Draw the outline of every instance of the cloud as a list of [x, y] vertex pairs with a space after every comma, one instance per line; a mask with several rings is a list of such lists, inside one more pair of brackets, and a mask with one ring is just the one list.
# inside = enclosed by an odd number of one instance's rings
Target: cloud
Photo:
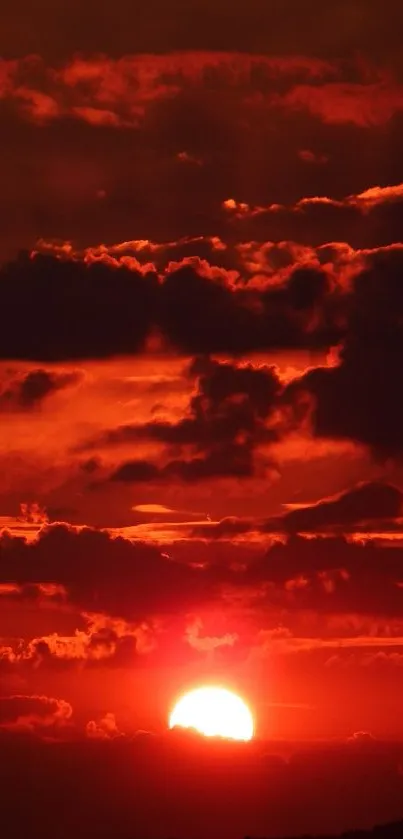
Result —
[[403, 254], [400, 249], [389, 249], [373, 254], [353, 280], [346, 310], [346, 334], [334, 365], [328, 368], [318, 367], [308, 370], [300, 379], [290, 383], [286, 396], [294, 407], [299, 423], [305, 406], [305, 419], [309, 421], [313, 434], [318, 437], [337, 439], [349, 439], [367, 446], [381, 457], [400, 456], [403, 448], [403, 411], [399, 385], [403, 351], [400, 321], [403, 304], [400, 279], [403, 261]]
[[320, 86], [297, 85], [285, 95], [282, 105], [291, 108], [306, 108], [326, 122], [333, 124], [349, 122], [359, 126], [366, 127], [385, 124], [394, 114], [403, 108], [403, 91], [400, 85], [380, 81], [371, 84], [334, 82], [324, 84]]
[[354, 248], [361, 249], [386, 246], [401, 239], [400, 230], [403, 188], [401, 183], [384, 186], [373, 186], [356, 194], [335, 198], [327, 195], [311, 194], [298, 200], [295, 204], [287, 205], [276, 203], [266, 206], [255, 206], [232, 199], [225, 200], [222, 206], [238, 235], [242, 240], [261, 240], [269, 230], [272, 241], [279, 243], [290, 241], [316, 248], [332, 242], [347, 242]]
[[362, 744], [372, 743], [376, 739], [371, 732], [365, 731], [356, 731], [349, 739], [350, 742]]
[[[24, 637], [12, 640], [12, 645], [0, 645], [0, 667], [3, 675], [17, 672], [25, 678], [35, 673], [42, 674], [52, 672], [57, 677], [65, 672], [77, 672], [112, 669], [117, 670], [132, 669], [140, 664], [142, 656], [148, 656], [156, 650], [159, 630], [154, 621], [129, 623], [121, 619], [113, 618], [102, 613], [89, 613], [83, 612], [80, 620], [76, 619], [76, 623], [84, 624], [85, 628], [64, 635], [62, 631], [36, 637]], [[72, 611], [72, 603], [65, 600], [63, 605]], [[60, 611], [61, 626], [63, 627], [63, 613]], [[42, 604], [38, 601], [39, 609]]]
[[213, 636], [203, 633], [203, 622], [197, 618], [186, 628], [185, 635], [185, 639], [190, 646], [200, 652], [210, 652], [221, 647], [233, 647], [239, 639], [238, 633], [226, 633], [220, 636]]
[[[181, 609], [186, 609], [212, 595], [217, 587], [218, 581], [211, 572], [193, 568], [166, 558], [157, 548], [130, 541], [121, 537], [114, 538], [105, 532], [56, 524], [43, 527], [36, 540], [29, 542], [3, 534], [0, 547], [2, 558], [1, 580], [5, 583], [12, 581], [25, 587], [37, 583], [53, 583], [64, 587], [70, 602], [86, 612], [102, 612], [119, 617], [140, 620], [151, 614], [174, 613]], [[102, 655], [109, 649], [112, 655], [132, 653], [136, 642], [131, 638], [121, 641], [110, 635], [92, 636], [89, 640], [95, 659], [98, 652]], [[74, 650], [80, 642], [77, 638], [71, 649], [71, 657], [78, 656]], [[42, 645], [39, 652], [45, 657], [48, 653], [48, 649]], [[46, 643], [51, 653], [52, 639], [47, 638]], [[86, 646], [88, 639], [82, 640]]]
[[[332, 243], [317, 249], [285, 241], [278, 243], [245, 243], [238, 248], [238, 272], [197, 259], [168, 264], [162, 274], [141, 265], [136, 256], [134, 268], [124, 254], [133, 253], [136, 243], [123, 243], [121, 253], [115, 245], [110, 256], [104, 248], [96, 258], [69, 254], [23, 256], [1, 269], [0, 301], [8, 314], [0, 341], [0, 358], [61, 360], [138, 354], [157, 333], [164, 344], [186, 355], [217, 353], [239, 355], [255, 351], [289, 349], [327, 349], [340, 343], [359, 326], [364, 340], [364, 312], [371, 318], [374, 333], [396, 317], [400, 303], [396, 278], [403, 252], [401, 244], [356, 251], [346, 244]], [[383, 274], [391, 296], [381, 298]], [[29, 303], [22, 311], [16, 298], [23, 294]]]
[[1, 97], [15, 102], [25, 116], [39, 122], [64, 116], [72, 115], [95, 126], [136, 127], [147, 109], [156, 101], [175, 97], [188, 87], [208, 88], [209, 77], [218, 86], [222, 85], [236, 92], [242, 102], [246, 89], [253, 90], [256, 71], [261, 75], [261, 83], [276, 88], [280, 79], [285, 79], [289, 85], [297, 80], [315, 83], [324, 78], [332, 79], [337, 73], [337, 67], [330, 62], [308, 57], [274, 57], [225, 52], [204, 52], [200, 51], [150, 55], [127, 55], [117, 59], [104, 55], [84, 58], [76, 57], [56, 68], [47, 65], [38, 56], [9, 61], [3, 59]]
[[122, 736], [117, 725], [115, 715], [109, 711], [103, 717], [96, 721], [92, 720], [87, 723], [86, 732], [87, 737], [91, 739], [102, 740], [107, 740]]
[[[190, 375], [197, 375], [197, 390], [191, 399], [186, 416], [175, 424], [164, 421], [152, 421], [143, 425], [127, 425], [102, 434], [92, 445], [111, 446], [148, 439], [165, 445], [168, 453], [166, 465], [161, 466], [141, 460], [129, 461], [121, 465], [111, 476], [112, 481], [142, 482], [182, 480], [191, 482], [216, 477], [247, 477], [253, 474], [254, 466], [253, 462], [254, 448], [259, 442], [268, 442], [276, 439], [275, 429], [269, 429], [268, 421], [274, 409], [281, 386], [276, 370], [270, 367], [222, 363], [200, 357], [191, 364]], [[183, 451], [182, 457], [173, 459], [170, 452]]]
[[[266, 593], [268, 600], [279, 597], [279, 602], [284, 602], [283, 598], [298, 609], [337, 614], [350, 613], [369, 615], [398, 616], [402, 607], [403, 597], [399, 584], [401, 577], [402, 547], [385, 547], [372, 543], [353, 543], [342, 537], [320, 538], [302, 538], [298, 536], [290, 536], [285, 543], [277, 542], [268, 549], [265, 556], [250, 564], [243, 578], [243, 584], [251, 583], [260, 586], [269, 584]], [[278, 594], [282, 588], [283, 594]]]
[[403, 495], [397, 487], [379, 482], [372, 482], [361, 484], [334, 497], [320, 501], [313, 505], [308, 505], [301, 508], [289, 511], [277, 523], [289, 532], [316, 532], [326, 530], [334, 531], [338, 529], [344, 532], [350, 529], [355, 529], [360, 525], [367, 525], [371, 528], [382, 527], [387, 520], [395, 520], [401, 516]]
[[[123, 268], [117, 273], [100, 264], [87, 267], [79, 263], [60, 262], [49, 257], [38, 256], [33, 260], [23, 259], [3, 269], [2, 286], [3, 302], [9, 313], [8, 324], [3, 332], [0, 354], [5, 358], [38, 358], [52, 360], [65, 358], [103, 357], [116, 353], [136, 352], [143, 344], [150, 322], [149, 308], [152, 291], [152, 282], [147, 283], [140, 274]], [[24, 310], [17, 304], [21, 293], [25, 298]]]
[[[153, 646], [153, 633], [138, 628], [143, 621], [193, 612], [211, 602], [231, 601], [232, 595], [247, 609], [252, 602], [257, 614], [270, 603], [270, 609], [316, 610], [318, 614], [355, 614], [399, 617], [403, 602], [401, 545], [386, 547], [373, 543], [356, 543], [341, 537], [309, 538], [290, 536], [283, 542], [274, 542], [266, 549], [262, 546], [237, 558], [230, 540], [216, 559], [214, 550], [207, 546], [204, 562], [197, 562], [197, 548], [187, 546], [185, 562], [181, 551], [172, 549], [173, 557], [154, 547], [86, 528], [75, 528], [64, 525], [49, 525], [42, 528], [36, 540], [28, 543], [20, 538], [2, 537], [1, 583], [19, 585], [22, 596], [27, 586], [33, 598], [41, 592], [32, 583], [51, 584], [64, 587], [64, 603], [70, 604], [82, 612], [104, 614], [104, 621], [89, 625], [89, 630], [66, 638], [50, 635], [34, 639], [27, 653], [27, 658], [38, 663], [63, 666], [78, 663], [122, 667]], [[107, 615], [134, 623], [120, 627], [105, 621]], [[15, 658], [4, 650], [5, 663]], [[9, 595], [15, 599], [18, 593]]]
[[136, 505], [133, 509], [134, 511], [154, 516], [165, 515], [163, 516], [169, 515], [180, 516], [184, 515], [189, 516], [197, 516], [200, 514], [190, 511], [175, 510], [163, 505], [154, 503], [152, 504], [140, 504]]
[[0, 728], [18, 731], [35, 731], [55, 733], [69, 725], [73, 711], [72, 706], [64, 700], [38, 695], [29, 696], [25, 695], [17, 695], [0, 697]]
[[225, 445], [214, 451], [199, 457], [194, 457], [189, 460], [176, 459], [171, 461], [161, 469], [153, 464], [146, 461], [128, 461], [120, 465], [110, 476], [110, 480], [115, 482], [142, 483], [182, 481], [190, 483], [217, 478], [243, 478], [252, 476], [253, 470], [250, 453], [244, 447]]
[[38, 369], [19, 376], [12, 376], [6, 379], [0, 394], [0, 410], [19, 411], [29, 410], [38, 406], [47, 398], [58, 391], [78, 383], [81, 375], [73, 372], [57, 373], [47, 371], [43, 369]]
[[[402, 181], [399, 151], [402, 116], [400, 71], [388, 50], [386, 63], [372, 52], [372, 60], [303, 55], [306, 40], [296, 54], [267, 55], [227, 50], [170, 51], [158, 50], [158, 54], [108, 55], [86, 49], [79, 57], [75, 41], [71, 56], [63, 52], [50, 60], [36, 56], [3, 60], [0, 72], [0, 128], [8, 139], [9, 156], [0, 163], [4, 187], [0, 202], [4, 221], [0, 250], [2, 260], [38, 239], [59, 237], [85, 248], [88, 244], [133, 239], [171, 240], [191, 236], [221, 237], [230, 224], [218, 208], [228, 196], [250, 206], [295, 205], [303, 198], [326, 195], [340, 201], [347, 195], [357, 195], [378, 184], [382, 188]], [[368, 225], [359, 224], [360, 214], [345, 210], [333, 213], [338, 229], [349, 227], [355, 247], [384, 244], [388, 226], [386, 218], [374, 225], [373, 240]], [[267, 239], [292, 239], [292, 220], [287, 213], [258, 222]], [[307, 229], [314, 241], [330, 229], [330, 209], [322, 226], [309, 210], [294, 219], [298, 240]], [[24, 166], [26, 144], [31, 148], [31, 166]], [[319, 163], [307, 164], [306, 151]], [[400, 229], [395, 217], [390, 233]], [[365, 142], [366, 155], [356, 153]], [[338, 120], [329, 123], [329, 113]]]
[[[298, 635], [282, 627], [273, 630], [263, 630], [259, 632], [256, 641], [256, 647], [252, 650], [252, 655], [269, 656], [291, 656], [303, 654], [314, 654], [321, 651], [338, 650], [325, 660], [324, 666], [328, 668], [347, 667], [368, 667], [380, 661], [384, 666], [400, 667], [402, 655], [399, 651], [403, 646], [403, 636], [394, 637], [359, 635], [324, 637], [306, 635], [302, 632]], [[395, 652], [385, 652], [389, 649]]]
[[[87, 264], [74, 260], [62, 260], [38, 254], [32, 259], [23, 258], [3, 268], [0, 301], [9, 314], [0, 341], [0, 357], [53, 360], [87, 358], [104, 358], [111, 355], [138, 353], [156, 326], [178, 350], [188, 354], [228, 352], [236, 355], [249, 350], [279, 347], [315, 347], [337, 341], [341, 334], [340, 328], [331, 322], [333, 300], [331, 295], [327, 298], [328, 280], [320, 268], [297, 267], [290, 277], [289, 286], [258, 289], [240, 284], [235, 288], [230, 272], [206, 275], [202, 267], [185, 264], [167, 273], [162, 284], [154, 273], [143, 276], [137, 269], [131, 270], [123, 263], [117, 267], [98, 262]], [[23, 293], [29, 302], [22, 312], [16, 299]], [[303, 298], [298, 290], [303, 286], [310, 290]]]
[[[303, 391], [312, 398], [311, 407], [312, 430], [316, 436], [348, 439], [367, 445], [384, 456], [400, 454], [403, 448], [402, 427], [402, 410], [398, 385], [403, 349], [396, 327], [396, 321], [391, 308], [389, 313], [362, 311], [362, 318], [358, 315], [357, 334], [351, 336], [341, 351], [340, 364], [330, 370], [318, 369], [309, 371], [289, 392], [292, 396]], [[382, 333], [382, 328], [389, 329], [389, 333]], [[379, 293], [375, 290], [374, 298]], [[372, 296], [368, 289], [368, 297]]]
[[29, 118], [39, 122], [71, 115], [89, 122], [92, 126], [136, 127], [154, 102], [178, 97], [187, 89], [218, 92], [223, 87], [243, 104], [254, 93], [268, 109], [278, 106], [290, 110], [303, 107], [328, 123], [351, 122], [362, 127], [385, 123], [403, 107], [402, 86], [382, 69], [366, 75], [359, 62], [345, 64], [307, 56], [287, 56], [249, 55], [245, 52], [204, 51], [188, 52], [153, 55], [127, 55], [117, 59], [104, 55], [83, 58], [76, 57], [56, 68], [48, 65], [37, 56], [8, 61], [3, 59], [1, 97], [14, 103]]
[[58, 670], [75, 667], [112, 667], [117, 668], [130, 667], [137, 663], [137, 651], [136, 630], [128, 627], [126, 631], [114, 628], [106, 622], [98, 628], [90, 627], [88, 632], [77, 630], [74, 636], [61, 636], [57, 633], [33, 640], [19, 655], [13, 657], [13, 663], [36, 668], [52, 668]]
[[[342, 669], [351, 671], [359, 668], [371, 671], [375, 670], [379, 676], [388, 674], [398, 675], [399, 669], [393, 674], [394, 669], [403, 667], [403, 653], [400, 651], [402, 647], [402, 643], [398, 638], [392, 651], [389, 651], [387, 647], [381, 639], [379, 639], [379, 649], [371, 652], [365, 651], [365, 647], [370, 648], [371, 644], [357, 643], [356, 648], [352, 639], [351, 650], [348, 654], [335, 653], [327, 659], [325, 667], [329, 668]], [[374, 642], [371, 646], [375, 647], [377, 646]]]
[[196, 522], [191, 529], [192, 535], [212, 539], [235, 539], [239, 537], [257, 534], [296, 534], [300, 533], [325, 534], [343, 534], [350, 533], [356, 535], [363, 531], [367, 538], [372, 532], [375, 536], [382, 532], [400, 533], [403, 495], [398, 487], [379, 481], [361, 483], [334, 496], [309, 504], [300, 505], [278, 516], [267, 519], [245, 519], [229, 516], [215, 523], [203, 522]]

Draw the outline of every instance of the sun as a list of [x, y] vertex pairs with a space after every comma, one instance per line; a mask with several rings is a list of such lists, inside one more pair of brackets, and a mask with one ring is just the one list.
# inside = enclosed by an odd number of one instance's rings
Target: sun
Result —
[[226, 689], [215, 687], [201, 687], [185, 694], [176, 704], [169, 718], [169, 728], [177, 726], [194, 729], [206, 736], [217, 736], [236, 740], [249, 741], [254, 735], [254, 724], [252, 714], [243, 700], [236, 694]]

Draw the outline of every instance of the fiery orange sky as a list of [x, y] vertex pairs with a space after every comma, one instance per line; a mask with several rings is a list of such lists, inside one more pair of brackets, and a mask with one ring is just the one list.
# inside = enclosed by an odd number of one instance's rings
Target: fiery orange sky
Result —
[[[401, 376], [403, 361], [403, 167], [401, 153], [403, 118], [402, 9], [396, 0], [247, 3], [149, 0], [141, 9], [125, 0], [99, 4], [71, 0], [67, 14], [55, 3], [20, 0], [3, 13], [0, 70], [0, 312], [0, 744], [18, 770], [17, 750], [45, 741], [77, 750], [110, 745], [115, 759], [130, 746], [147, 766], [163, 809], [156, 754], [171, 768], [192, 757], [195, 743], [166, 734], [169, 707], [182, 691], [213, 682], [243, 695], [254, 712], [257, 740], [236, 764], [255, 778], [245, 810], [220, 832], [230, 839], [233, 823], [256, 835], [338, 829], [400, 815], [403, 729], [403, 406]], [[359, 784], [367, 755], [374, 756], [379, 808], [363, 794], [344, 802], [347, 822], [337, 821], [329, 790], [311, 798], [302, 822], [280, 808], [268, 825], [263, 805], [266, 771], [282, 799], [318, 762]], [[204, 838], [204, 832], [168, 809], [147, 835]], [[66, 839], [75, 825], [51, 834]], [[249, 804], [257, 816], [249, 826]]]

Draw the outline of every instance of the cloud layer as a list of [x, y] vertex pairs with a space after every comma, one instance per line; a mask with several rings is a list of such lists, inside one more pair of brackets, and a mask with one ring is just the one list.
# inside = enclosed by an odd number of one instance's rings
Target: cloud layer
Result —
[[[187, 685], [218, 680], [246, 696], [257, 714], [259, 736], [292, 739], [341, 737], [354, 752], [403, 735], [400, 702], [403, 675], [402, 400], [402, 183], [403, 78], [399, 39], [401, 12], [396, 3], [268, 3], [229, 9], [223, 0], [165, 7], [153, 0], [138, 15], [126, 0], [100, 8], [72, 0], [66, 20], [47, 2], [32, 11], [25, 2], [5, 15], [3, 59], [0, 64], [0, 128], [5, 151], [0, 161], [0, 305], [3, 316], [0, 337], [0, 740], [86, 740], [88, 749], [119, 748], [136, 729], [165, 730], [168, 707]], [[258, 819], [244, 831], [258, 835], [266, 823]], [[304, 774], [291, 767], [294, 791]], [[395, 790], [396, 765], [390, 770], [388, 790]]]

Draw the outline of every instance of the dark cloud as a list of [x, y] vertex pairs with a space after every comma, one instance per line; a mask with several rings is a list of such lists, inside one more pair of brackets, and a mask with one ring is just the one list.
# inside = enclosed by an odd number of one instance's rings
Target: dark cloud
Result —
[[157, 466], [147, 461], [141, 460], [132, 460], [120, 465], [117, 469], [111, 476], [110, 480], [117, 481], [139, 483], [169, 479], [169, 474], [163, 470], [159, 470]]
[[[0, 201], [0, 211], [4, 218], [0, 249], [2, 259], [42, 239], [58, 238], [83, 246], [132, 240], [171, 241], [190, 236], [229, 237], [279, 239], [295, 238], [313, 243], [345, 238], [357, 247], [380, 245], [395, 238], [400, 230], [398, 208], [371, 212], [371, 224], [365, 225], [362, 214], [352, 207], [305, 208], [296, 213], [291, 209], [301, 198], [319, 196], [342, 199], [377, 185], [385, 186], [402, 183], [403, 173], [399, 151], [402, 128], [402, 91], [398, 71], [386, 73], [383, 61], [314, 59], [300, 47], [295, 55], [248, 55], [236, 52], [170, 53], [133, 55], [112, 59], [109, 44], [106, 54], [75, 56], [77, 44], [65, 62], [58, 58], [50, 64], [38, 57], [3, 63], [0, 90], [0, 129], [9, 153], [0, 162], [0, 176], [4, 185]], [[267, 214], [234, 228], [219, 208], [227, 198], [264, 207], [281, 203], [283, 211]], [[312, 166], [300, 152], [305, 150], [324, 163]], [[393, 59], [389, 50], [387, 64]]]
[[[174, 346], [188, 354], [223, 352], [238, 354], [249, 350], [269, 348], [313, 348], [331, 345], [341, 336], [341, 329], [332, 321], [333, 299], [330, 293], [327, 298], [328, 283], [325, 274], [319, 269], [296, 268], [288, 286], [260, 290], [241, 285], [234, 287], [230, 274], [216, 273], [209, 265], [207, 275], [202, 266], [184, 265], [167, 273], [163, 282], [158, 282], [155, 272], [145, 275], [122, 264], [117, 267], [98, 261], [88, 265], [79, 261], [63, 260], [38, 254], [32, 259], [23, 257], [3, 267], [0, 300], [8, 314], [0, 341], [0, 356], [6, 358], [58, 360], [62, 359], [101, 358], [116, 354], [132, 354], [140, 351], [154, 327], [159, 327]], [[17, 303], [22, 294], [25, 301], [23, 310]]]
[[80, 378], [79, 374], [71, 373], [54, 373], [41, 369], [37, 369], [29, 372], [21, 376], [12, 377], [8, 379], [0, 393], [0, 409], [7, 410], [29, 410], [41, 404], [46, 398], [54, 393], [77, 383]]
[[[124, 426], [102, 435], [94, 444], [107, 445], [135, 442], [145, 438], [165, 444], [168, 452], [168, 461], [163, 467], [139, 460], [135, 460], [122, 464], [110, 478], [115, 481], [141, 481], [175, 480], [194, 481], [217, 477], [247, 477], [252, 475], [254, 470], [254, 448], [260, 442], [269, 442], [276, 439], [276, 432], [267, 428], [267, 422], [274, 408], [281, 386], [275, 369], [267, 367], [237, 366], [227, 363], [221, 363], [205, 358], [199, 358], [191, 365], [190, 374], [197, 375], [197, 391], [191, 399], [186, 417], [175, 424], [155, 421], [142, 425]], [[171, 452], [184, 451], [182, 458], [172, 458]], [[192, 456], [185, 459], [186, 452], [190, 452]]]
[[380, 482], [362, 484], [335, 497], [321, 501], [314, 505], [292, 510], [286, 513], [277, 523], [289, 532], [315, 532], [323, 530], [339, 530], [343, 531], [367, 524], [370, 528], [383, 527], [388, 520], [393, 521], [401, 516], [403, 496], [401, 491], [397, 487]]
[[[244, 582], [248, 579], [256, 583], [270, 583], [288, 592], [289, 602], [299, 609], [312, 609], [318, 612], [367, 614], [378, 615], [400, 615], [403, 603], [403, 589], [400, 584], [403, 576], [403, 552], [401, 547], [384, 547], [371, 543], [361, 544], [347, 541], [345, 537], [323, 538], [303, 538], [291, 535], [285, 543], [275, 543], [263, 557], [250, 565], [245, 575]], [[278, 598], [277, 592], [269, 590], [268, 597]]]
[[165, 333], [171, 337], [174, 345], [185, 351], [189, 346], [193, 346], [195, 353], [212, 352], [238, 352], [251, 347], [252, 336], [257, 324], [257, 319], [253, 312], [243, 302], [247, 303], [247, 296], [241, 292], [239, 296], [223, 284], [219, 284], [199, 275], [189, 267], [184, 267], [169, 274], [161, 290], [161, 324]]
[[[139, 273], [124, 269], [117, 274], [99, 263], [88, 267], [83, 264], [64, 262], [40, 255], [33, 260], [23, 258], [3, 268], [2, 281], [3, 304], [8, 313], [0, 341], [2, 356], [10, 358], [37, 358], [51, 360], [67, 358], [104, 357], [112, 354], [137, 352], [143, 344], [150, 322], [150, 299], [152, 292], [152, 281], [144, 279]], [[24, 298], [24, 307], [18, 302]]]
[[[198, 136], [207, 119], [214, 128], [219, 147], [230, 140], [232, 124], [236, 119], [236, 106], [248, 111], [291, 113], [296, 110], [311, 114], [328, 124], [351, 124], [364, 128], [385, 124], [402, 109], [402, 90], [397, 66], [386, 71], [384, 64], [374, 61], [365, 63], [355, 56], [345, 61], [338, 59], [324, 60], [302, 52], [282, 56], [265, 51], [258, 55], [244, 51], [194, 51], [188, 49], [179, 53], [141, 54], [129, 53], [115, 60], [109, 53], [81, 56], [74, 51], [66, 62], [51, 66], [39, 56], [30, 55], [9, 61], [3, 59], [0, 99], [24, 119], [42, 124], [68, 118], [86, 122], [94, 128], [137, 129], [144, 123], [148, 127], [161, 117], [177, 114], [177, 129], [169, 126], [169, 120], [161, 119], [162, 134], [157, 143], [172, 151], [181, 165], [202, 166], [207, 154], [213, 154], [218, 150], [211, 135]], [[328, 161], [327, 155], [316, 155], [301, 147], [297, 152], [302, 162]], [[185, 112], [186, 103], [194, 112], [196, 123], [193, 127]], [[169, 143], [180, 129], [184, 141], [181, 146]], [[227, 123], [221, 119], [217, 109], [221, 103], [230, 118]], [[161, 106], [159, 115], [154, 108], [155, 102]]]
[[[255, 349], [297, 347], [313, 348], [331, 343], [341, 335], [337, 325], [332, 319], [332, 297], [326, 298], [326, 292], [330, 290], [326, 275], [320, 268], [296, 266], [290, 277], [288, 284], [278, 288], [267, 287], [256, 293], [248, 285], [220, 284], [202, 276], [190, 268], [184, 267], [168, 275], [161, 289], [161, 325], [163, 330], [180, 350], [195, 353], [215, 352], [242, 353]], [[322, 310], [319, 314], [320, 303]]]
[[207, 525], [196, 525], [191, 529], [194, 536], [204, 536], [210, 539], [229, 539], [254, 532], [263, 534], [298, 533], [356, 533], [360, 531], [377, 533], [387, 531], [400, 532], [403, 496], [399, 487], [380, 482], [366, 482], [329, 498], [291, 510], [280, 516], [264, 520], [255, 520], [227, 517], [217, 523]]
[[[398, 277], [403, 257], [400, 244], [358, 253], [344, 244], [331, 244], [318, 250], [289, 243], [270, 244], [246, 243], [240, 246], [245, 264], [237, 273], [196, 259], [169, 266], [159, 279], [151, 265], [142, 268], [135, 257], [122, 255], [104, 252], [98, 257], [80, 259], [38, 254], [33, 258], [24, 257], [3, 267], [0, 300], [8, 313], [0, 341], [0, 353], [2, 358], [51, 359], [103, 358], [111, 355], [139, 353], [157, 328], [174, 348], [186, 354], [228, 353], [237, 355], [251, 351], [282, 349], [327, 349], [345, 340], [341, 366], [330, 371], [314, 370], [306, 376], [307, 389], [319, 386], [323, 380], [334, 380], [333, 394], [342, 394], [367, 358], [373, 384], [383, 365], [387, 370], [383, 388], [399, 362], [398, 317], [401, 307]], [[25, 390], [43, 380], [43, 371], [28, 379]], [[17, 304], [21, 294], [26, 302], [23, 309]], [[363, 370], [360, 383], [364, 388], [365, 374]], [[342, 398], [340, 404], [346, 406], [350, 400]], [[376, 360], [384, 356], [376, 371]], [[331, 408], [332, 417], [338, 414]]]
[[[68, 116], [84, 121], [96, 128], [105, 127], [116, 129], [139, 127], [145, 116], [152, 122], [156, 119], [152, 107], [155, 102], [162, 103], [162, 113], [185, 103], [206, 105], [206, 95], [214, 91], [218, 103], [225, 88], [242, 104], [248, 89], [266, 93], [269, 107], [274, 93], [278, 96], [294, 87], [295, 83], [311, 85], [320, 82], [328, 82], [346, 75], [343, 66], [311, 57], [234, 54], [230, 52], [193, 52], [188, 50], [180, 53], [156, 54], [129, 54], [115, 61], [109, 54], [80, 56], [76, 54], [63, 64], [56, 67], [49, 66], [38, 56], [21, 57], [14, 61], [3, 60], [0, 98], [10, 104], [26, 119], [41, 124]], [[181, 150], [174, 147], [179, 162], [201, 165], [203, 159], [197, 156], [198, 149], [192, 146], [190, 155], [185, 142]], [[220, 137], [228, 139], [230, 127], [221, 122]], [[191, 128], [183, 112], [176, 111], [184, 129]], [[168, 126], [164, 126], [164, 132], [160, 140], [168, 140]], [[360, 68], [351, 64], [351, 70], [360, 76]], [[206, 114], [199, 113], [199, 127]], [[206, 137], [204, 143], [211, 144], [211, 138]], [[210, 111], [210, 116], [214, 115], [214, 106]]]
[[42, 696], [17, 695], [13, 696], [0, 696], [0, 727], [6, 728], [28, 730], [48, 730], [60, 728], [68, 724], [72, 714], [72, 706], [64, 700]]
[[303, 392], [311, 397], [307, 402], [311, 414], [313, 433], [318, 436], [350, 439], [369, 446], [382, 456], [401, 455], [403, 446], [403, 405], [399, 384], [403, 358], [403, 345], [400, 322], [403, 310], [403, 300], [400, 281], [403, 259], [399, 249], [372, 255], [369, 263], [353, 282], [353, 292], [348, 303], [348, 325], [346, 338], [340, 352], [340, 363], [333, 367], [311, 369], [298, 381], [290, 385], [289, 394], [292, 400]]
[[[214, 551], [200, 567], [192, 567], [192, 557], [198, 557], [189, 544], [185, 560], [171, 548], [172, 557], [154, 547], [86, 528], [75, 528], [64, 525], [50, 525], [43, 529], [36, 541], [30, 543], [4, 535], [1, 544], [2, 563], [1, 582], [19, 584], [21, 598], [27, 585], [32, 596], [41, 597], [41, 590], [32, 586], [33, 582], [62, 586], [66, 593], [65, 600], [85, 612], [98, 612], [130, 620], [141, 621], [156, 615], [185, 613], [204, 606], [230, 589], [247, 601], [255, 591], [257, 615], [260, 603], [268, 601], [272, 608], [293, 607], [300, 610], [313, 609], [320, 613], [346, 613], [399, 616], [403, 605], [403, 548], [398, 544], [385, 547], [374, 543], [362, 544], [348, 541], [344, 537], [322, 538], [305, 538], [290, 536], [285, 543], [274, 543], [266, 550], [262, 546], [233, 567], [231, 557], [235, 556], [229, 540], [220, 562], [214, 562]], [[71, 659], [95, 662], [103, 658], [116, 666], [136, 656], [135, 635], [127, 631], [117, 633], [113, 626], [101, 626], [77, 643], [60, 651], [56, 639], [37, 639], [39, 645], [29, 653], [40, 661], [51, 663], [53, 656], [67, 663]], [[5, 662], [11, 658], [5, 654]]]
[[315, 248], [330, 242], [348, 242], [353, 248], [362, 249], [381, 247], [400, 241], [403, 214], [402, 189], [400, 185], [383, 190], [378, 188], [368, 190], [372, 197], [351, 196], [346, 200], [335, 200], [327, 196], [315, 196], [304, 198], [293, 206], [283, 206], [275, 204], [267, 208], [251, 208], [243, 211], [235, 208], [229, 210], [233, 226], [241, 240], [261, 240], [265, 238], [273, 242], [286, 241], [293, 241], [304, 245], [309, 244]]
[[42, 530], [37, 540], [31, 543], [4, 535], [1, 542], [2, 564], [2, 582], [15, 582], [24, 585], [37, 582], [50, 582], [60, 584], [66, 589], [69, 599], [81, 609], [89, 611], [104, 611], [109, 614], [140, 620], [148, 615], [163, 612], [174, 612], [180, 609], [187, 609], [213, 592], [217, 581], [208, 571], [198, 570], [165, 558], [157, 548], [138, 543], [133, 543], [121, 537], [114, 538], [106, 533], [87, 528], [75, 529], [66, 525], [51, 525]]
[[110, 478], [111, 481], [134, 483], [151, 482], [171, 482], [177, 480], [187, 482], [194, 482], [218, 478], [244, 478], [251, 477], [253, 473], [252, 454], [245, 447], [228, 444], [220, 447], [199, 457], [194, 457], [189, 460], [176, 459], [168, 462], [166, 466], [162, 468], [148, 462], [139, 460], [128, 461], [119, 466], [112, 474]]

